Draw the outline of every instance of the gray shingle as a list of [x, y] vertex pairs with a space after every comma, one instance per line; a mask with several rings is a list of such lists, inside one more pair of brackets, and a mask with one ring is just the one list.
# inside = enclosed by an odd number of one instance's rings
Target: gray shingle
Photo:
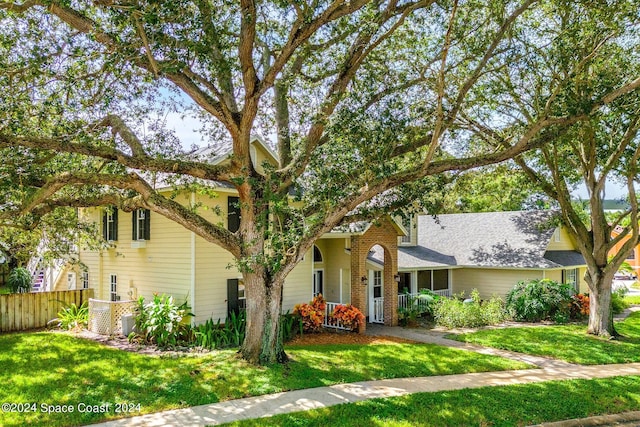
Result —
[[420, 216], [418, 222], [418, 248], [413, 249], [414, 252], [421, 252], [422, 258], [414, 256], [409, 248], [402, 248], [401, 253], [405, 254], [398, 263], [401, 268], [422, 267], [430, 267], [438, 264], [447, 265], [523, 268], [558, 268], [559, 265], [544, 257], [545, 252], [555, 228], [551, 222], [554, 212], [550, 211], [517, 211], [513, 212], [500, 212], [440, 215], [437, 222], [430, 216]]
[[549, 260], [559, 265], [564, 267], [575, 266], [581, 266], [586, 264], [584, 257], [579, 252], [575, 251], [561, 250], [556, 251], [549, 251], [545, 252], [544, 257]]

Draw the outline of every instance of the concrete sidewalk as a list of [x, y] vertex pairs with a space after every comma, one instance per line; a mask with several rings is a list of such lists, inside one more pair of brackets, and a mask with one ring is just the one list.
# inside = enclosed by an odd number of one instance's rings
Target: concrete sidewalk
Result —
[[[393, 397], [420, 392], [433, 392], [490, 386], [500, 386], [558, 380], [603, 378], [625, 375], [640, 375], [640, 363], [582, 366], [553, 359], [474, 345], [444, 338], [445, 332], [422, 329], [411, 329], [378, 325], [367, 325], [367, 334], [393, 336], [419, 342], [436, 344], [489, 355], [499, 356], [532, 364], [541, 369], [505, 371], [370, 381], [291, 391], [161, 412], [97, 424], [104, 427], [143, 426], [196, 427], [221, 424], [238, 420], [267, 417], [274, 415], [325, 407], [377, 398]], [[571, 426], [615, 425], [617, 423], [599, 424], [608, 416], [590, 419], [566, 421]], [[557, 427], [564, 424], [548, 424]]]
[[479, 373], [370, 381], [338, 385], [273, 394], [162, 412], [108, 422], [96, 425], [108, 427], [125, 426], [150, 426], [191, 427], [219, 424], [244, 419], [257, 418], [354, 402], [375, 398], [393, 397], [420, 392], [432, 392], [491, 386], [500, 386], [558, 380], [603, 378], [626, 375], [640, 375], [640, 362], [632, 364], [550, 367], [539, 369]]

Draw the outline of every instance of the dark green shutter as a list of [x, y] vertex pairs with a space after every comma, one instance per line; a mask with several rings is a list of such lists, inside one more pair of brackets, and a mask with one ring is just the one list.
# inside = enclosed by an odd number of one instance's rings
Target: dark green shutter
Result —
[[137, 210], [133, 210], [135, 211], [132, 211], [132, 240], [137, 240]]
[[115, 208], [113, 208], [112, 215], [113, 219], [112, 226], [111, 234], [113, 238], [112, 237], [113, 242], [118, 240], [118, 210]]
[[228, 230], [232, 232], [238, 231], [240, 224], [240, 211], [239, 198], [230, 196], [228, 198]]
[[227, 279], [227, 288], [228, 294], [227, 296], [228, 314], [232, 313], [239, 313], [239, 300], [238, 296], [239, 279]]
[[145, 213], [144, 230], [144, 239], [146, 240], [150, 240], [150, 211], [149, 209], [145, 209]]
[[108, 216], [107, 211], [103, 212], [102, 221], [102, 229], [103, 239], [106, 240], [107, 240], [108, 232], [107, 230], [108, 224], [107, 220]]

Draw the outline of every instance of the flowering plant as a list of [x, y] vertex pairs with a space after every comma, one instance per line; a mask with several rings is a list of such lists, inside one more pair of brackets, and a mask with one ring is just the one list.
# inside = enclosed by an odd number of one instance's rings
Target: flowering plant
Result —
[[312, 300], [311, 304], [304, 303], [295, 305], [293, 313], [299, 316], [302, 318], [304, 332], [318, 332], [322, 326], [324, 320], [326, 304], [326, 301], [320, 293]]
[[585, 294], [576, 294], [571, 297], [570, 305], [571, 317], [579, 319], [587, 317], [589, 314], [589, 304], [590, 306], [589, 296]]
[[365, 317], [359, 309], [355, 307], [350, 304], [344, 305], [337, 305], [331, 315], [333, 319], [338, 320], [346, 327], [352, 330], [356, 330], [361, 325], [365, 323]]

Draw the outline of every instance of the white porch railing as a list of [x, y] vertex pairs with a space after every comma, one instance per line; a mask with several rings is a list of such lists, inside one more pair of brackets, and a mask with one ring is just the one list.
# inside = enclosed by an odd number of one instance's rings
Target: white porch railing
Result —
[[341, 320], [335, 319], [331, 316], [336, 306], [341, 305], [340, 303], [330, 302], [326, 302], [325, 314], [324, 317], [323, 326], [329, 328], [339, 329], [344, 330], [350, 330], [350, 328], [345, 327]]
[[447, 297], [451, 297], [451, 289], [445, 289], [441, 290], [437, 290], [431, 291], [435, 294], [441, 296]]
[[[416, 298], [421, 294], [417, 293], [413, 293], [409, 294], [403, 293], [405, 294], [398, 294], [398, 308], [408, 309], [409, 301], [418, 306], [422, 310], [423, 308], [426, 312], [427, 303], [419, 298]], [[435, 294], [444, 297], [451, 297], [451, 289], [444, 289], [442, 290], [430, 291]]]

